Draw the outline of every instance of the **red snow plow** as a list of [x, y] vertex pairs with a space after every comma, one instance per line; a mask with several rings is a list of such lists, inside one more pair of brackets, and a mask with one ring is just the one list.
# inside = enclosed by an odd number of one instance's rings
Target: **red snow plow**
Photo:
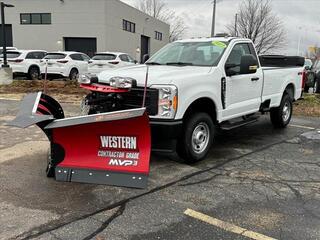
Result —
[[[47, 136], [50, 142], [50, 153], [48, 158], [47, 177], [54, 177], [59, 181], [104, 184], [140, 188], [145, 188], [147, 184], [151, 146], [151, 141], [149, 121], [148, 115], [145, 107], [135, 108], [99, 113], [76, 117], [65, 118], [62, 108], [58, 102], [49, 96], [40, 92], [27, 95], [23, 100], [21, 108], [17, 116], [9, 125], [24, 128], [35, 124], [42, 129]], [[109, 98], [113, 99], [113, 94], [119, 92], [127, 92], [128, 90], [105, 86], [105, 90], [109, 93]], [[101, 91], [101, 86], [87, 85], [92, 88], [97, 87], [96, 91]]]

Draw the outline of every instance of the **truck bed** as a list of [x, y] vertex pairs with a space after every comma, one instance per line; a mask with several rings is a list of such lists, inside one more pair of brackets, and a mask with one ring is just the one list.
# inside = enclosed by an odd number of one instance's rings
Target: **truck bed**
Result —
[[271, 99], [270, 107], [279, 106], [284, 90], [289, 83], [293, 82], [295, 90], [293, 94], [294, 100], [298, 100], [301, 96], [302, 90], [302, 75], [303, 67], [299, 66], [293, 66], [289, 67], [262, 67], [264, 76], [263, 88], [262, 93], [262, 103], [270, 99]]

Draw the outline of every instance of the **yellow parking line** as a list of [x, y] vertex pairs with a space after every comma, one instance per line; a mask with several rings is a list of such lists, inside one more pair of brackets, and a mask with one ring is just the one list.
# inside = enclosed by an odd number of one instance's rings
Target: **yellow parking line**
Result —
[[316, 130], [314, 129], [316, 128], [307, 126], [299, 125], [290, 124], [289, 126], [292, 127], [300, 128], [312, 130]]
[[259, 233], [254, 232], [237, 226], [220, 220], [209, 216], [191, 209], [187, 209], [184, 213], [184, 214], [194, 218], [212, 225], [220, 228], [226, 231], [227, 231], [241, 235], [255, 240], [277, 240], [274, 238], [272, 238]]

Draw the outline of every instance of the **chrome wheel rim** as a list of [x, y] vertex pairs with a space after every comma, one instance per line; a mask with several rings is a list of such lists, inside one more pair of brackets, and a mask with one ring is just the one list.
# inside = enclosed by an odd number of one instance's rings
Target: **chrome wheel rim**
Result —
[[210, 137], [210, 132], [209, 127], [206, 123], [202, 122], [195, 127], [195, 128], [192, 134], [192, 145], [193, 151], [199, 154], [203, 153], [207, 147], [209, 143]]
[[287, 101], [284, 105], [283, 109], [282, 116], [284, 122], [287, 122], [290, 117], [291, 111], [291, 106], [289, 102]]

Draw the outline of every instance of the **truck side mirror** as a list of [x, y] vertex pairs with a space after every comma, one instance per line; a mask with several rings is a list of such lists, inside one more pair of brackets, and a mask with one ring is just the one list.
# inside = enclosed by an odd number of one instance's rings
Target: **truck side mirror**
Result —
[[256, 58], [251, 54], [249, 54], [241, 56], [240, 69], [240, 74], [251, 74], [256, 73], [256, 72], [258, 68], [258, 62]]
[[148, 61], [150, 57], [149, 54], [145, 54], [144, 56], [143, 54], [142, 64], [143, 64], [147, 61]]

